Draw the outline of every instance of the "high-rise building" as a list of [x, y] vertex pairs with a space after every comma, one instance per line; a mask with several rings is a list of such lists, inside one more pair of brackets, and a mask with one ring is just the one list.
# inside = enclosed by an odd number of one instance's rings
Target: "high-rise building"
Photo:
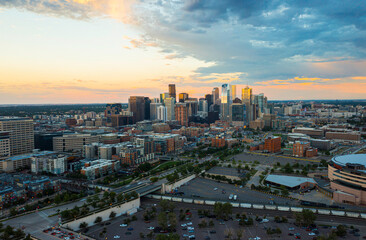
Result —
[[157, 107], [157, 119], [162, 121], [165, 122], [167, 121], [167, 110], [165, 106], [161, 105], [162, 106]]
[[160, 102], [163, 103], [164, 103], [164, 100], [169, 97], [169, 93], [161, 93], [160, 96]]
[[119, 114], [121, 115], [113, 115], [109, 118], [111, 118], [111, 123], [112, 127], [121, 127], [121, 126], [133, 124], [133, 116], [129, 115], [123, 115]]
[[181, 102], [181, 103], [185, 101], [185, 100], [189, 98], [189, 97], [188, 93], [180, 93], [179, 96], [179, 102]]
[[169, 84], [169, 97], [172, 98], [176, 99], [176, 89], [175, 84]]
[[228, 84], [224, 84], [222, 85], [221, 100], [221, 119], [225, 121], [228, 120], [229, 120], [229, 109], [231, 102], [231, 98], [230, 87]]
[[242, 89], [242, 99], [243, 103], [246, 103], [244, 104], [249, 103], [249, 104], [251, 103], [252, 93], [252, 88], [250, 88], [247, 86], [246, 88]]
[[188, 126], [188, 111], [187, 104], [185, 103], [177, 103], [175, 107], [175, 115], [176, 119], [180, 124], [180, 125], [184, 126]]
[[167, 98], [166, 98], [164, 102], [166, 108], [167, 114], [167, 120], [170, 121], [175, 120], [175, 98], [171, 97]]
[[133, 123], [140, 122], [138, 121], [143, 121], [145, 118], [145, 100], [143, 96], [130, 96], [129, 101], [129, 111], [133, 113]]
[[150, 120], [150, 107], [151, 101], [149, 97], [146, 97], [144, 98], [145, 102], [145, 118], [143, 119], [147, 120]]
[[157, 118], [157, 109], [159, 106], [163, 106], [163, 104], [161, 103], [154, 103], [156, 102], [150, 104], [150, 120], [156, 120]]
[[254, 96], [254, 104], [258, 105], [258, 112], [259, 112], [258, 114], [260, 118], [265, 111], [265, 101], [264, 94], [262, 93], [259, 94]]
[[188, 113], [188, 117], [197, 115], [198, 109], [198, 102], [196, 98], [190, 98], [186, 100], [185, 103], [187, 103]]
[[247, 86], [246, 88], [242, 89], [242, 101], [244, 105], [245, 103], [246, 111], [246, 121], [248, 125], [250, 123], [250, 121], [255, 120], [253, 116], [252, 96], [252, 88], [250, 88]]
[[10, 157], [10, 132], [5, 131], [1, 131], [0, 134], [0, 160], [2, 160]]
[[28, 153], [32, 152], [34, 148], [34, 131], [33, 120], [28, 118], [18, 117], [0, 117], [0, 131], [5, 131], [10, 132], [10, 152], [11, 156], [16, 155]]
[[230, 92], [231, 98], [232, 100], [236, 98], [236, 85], [230, 85]]
[[206, 100], [208, 105], [208, 108], [210, 108], [210, 107], [213, 103], [213, 95], [211, 94], [206, 94], [205, 97]]
[[120, 113], [121, 111], [122, 113], [122, 105], [119, 103], [107, 103], [105, 111], [105, 116], [108, 117], [112, 115], [115, 115]]
[[245, 113], [244, 114], [245, 106], [240, 100], [241, 99], [236, 98], [230, 106], [230, 121], [238, 121], [242, 122], [246, 119], [244, 119]]
[[213, 98], [213, 104], [217, 104], [217, 102], [219, 99], [219, 88], [215, 87], [212, 92]]

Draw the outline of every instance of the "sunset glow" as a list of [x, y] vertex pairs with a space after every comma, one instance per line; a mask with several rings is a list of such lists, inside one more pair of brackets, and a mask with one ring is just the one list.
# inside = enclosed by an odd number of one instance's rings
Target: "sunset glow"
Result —
[[[187, 92], [196, 97], [201, 96], [222, 83], [230, 83], [245, 87], [248, 83], [257, 93], [265, 92], [269, 99], [357, 99], [366, 97], [366, 32], [352, 16], [337, 17], [326, 10], [326, 6], [309, 6], [305, 8], [283, 4], [237, 6], [229, 2], [225, 11], [221, 12], [223, 5], [218, 3], [195, 4], [200, 1], [169, 2], [128, 0], [66, 0], [30, 1], [0, 1], [0, 104], [42, 103], [84, 103], [127, 102], [129, 95], [141, 95], [154, 97], [167, 90], [167, 84], [175, 82], [178, 92]], [[235, 11], [236, 7], [245, 7], [248, 15]], [[348, 11], [343, 5], [333, 5], [340, 11]], [[206, 16], [201, 13], [210, 8]]]

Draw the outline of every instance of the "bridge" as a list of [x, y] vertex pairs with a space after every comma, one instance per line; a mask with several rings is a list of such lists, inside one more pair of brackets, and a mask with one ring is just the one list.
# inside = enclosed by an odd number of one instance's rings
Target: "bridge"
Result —
[[161, 190], [161, 184], [156, 185], [147, 183], [142, 183], [144, 184], [134, 184], [125, 186], [117, 189], [115, 189], [111, 190], [117, 193], [117, 194], [122, 193], [124, 194], [133, 192], [133, 191], [137, 192], [140, 196], [141, 197], [159, 190]]

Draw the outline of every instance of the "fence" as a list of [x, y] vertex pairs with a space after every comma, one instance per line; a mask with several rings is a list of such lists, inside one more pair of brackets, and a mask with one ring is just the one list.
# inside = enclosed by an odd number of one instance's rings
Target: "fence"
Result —
[[[331, 210], [312, 208], [301, 207], [285, 206], [272, 205], [260, 204], [244, 203], [232, 202], [228, 202], [234, 207], [248, 208], [255, 209], [260, 209], [273, 210], [291, 212], [302, 212], [303, 209], [307, 209], [315, 213], [323, 215], [343, 216], [347, 217], [358, 218], [366, 219], [366, 213], [351, 212], [347, 211]], [[173, 197], [157, 195], [152, 194], [148, 194], [146, 197], [159, 200], [167, 200], [177, 202], [190, 203], [204, 205], [213, 205], [217, 202], [226, 203], [227, 201], [202, 200], [193, 199], [189, 198]]]

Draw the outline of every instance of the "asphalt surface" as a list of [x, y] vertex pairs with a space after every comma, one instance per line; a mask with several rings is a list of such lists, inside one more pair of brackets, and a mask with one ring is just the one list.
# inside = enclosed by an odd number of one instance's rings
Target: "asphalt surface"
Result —
[[[229, 194], [237, 194], [237, 202], [243, 202], [263, 204], [269, 204], [272, 199], [276, 205], [285, 205], [287, 206], [292, 205], [298, 205], [298, 201], [267, 194], [260, 192], [251, 190], [245, 187], [241, 188], [237, 186], [225, 183], [220, 183], [213, 180], [201, 178], [195, 178], [188, 183], [188, 185], [184, 185], [178, 188], [178, 192], [184, 192], [183, 197], [198, 199], [221, 200], [229, 201]], [[192, 195], [198, 196], [200, 197], [192, 197]], [[222, 190], [227, 192], [223, 194]], [[214, 188], [218, 188], [215, 192]]]
[[[243, 162], [253, 162], [257, 161], [261, 164], [266, 165], [271, 165], [275, 164], [278, 162], [280, 162], [282, 166], [288, 163], [292, 164], [297, 163], [305, 165], [308, 164], [312, 164], [320, 162], [320, 159], [308, 159], [294, 158], [286, 156], [270, 154], [255, 153], [255, 152], [251, 153], [247, 152], [243, 152], [233, 157], [236, 161], [241, 160], [243, 164]], [[321, 158], [326, 158], [322, 156]]]
[[[179, 210], [183, 209], [184, 211], [188, 209], [193, 214], [190, 220], [178, 221], [176, 233], [183, 239], [188, 239], [183, 237], [183, 234], [195, 235], [197, 239], [204, 239], [208, 236], [212, 240], [223, 240], [228, 233], [229, 229], [236, 237], [236, 231], [240, 229], [244, 230], [242, 239], [247, 239], [259, 236], [262, 240], [275, 239], [295, 239], [294, 235], [289, 237], [288, 233], [300, 233], [301, 239], [310, 240], [314, 237], [308, 235], [309, 232], [299, 227], [294, 226], [293, 220], [289, 218], [289, 223], [275, 223], [273, 220], [274, 216], [284, 216], [291, 218], [291, 213], [276, 211], [261, 210], [237, 208], [233, 208], [233, 212], [232, 216], [235, 218], [236, 213], [244, 213], [254, 219], [257, 215], [262, 218], [265, 216], [270, 221], [267, 223], [261, 223], [254, 221], [254, 225], [250, 227], [239, 227], [239, 223], [235, 219], [223, 222], [215, 219], [205, 218], [198, 217], [198, 209], [206, 209], [212, 212], [214, 207], [210, 206], [182, 203], [176, 203], [175, 213], [179, 217]], [[108, 225], [103, 226], [97, 225], [89, 228], [87, 235], [96, 239], [125, 239], [140, 239], [139, 234], [142, 233], [146, 236], [150, 232], [149, 227], [158, 227], [157, 219], [153, 220], [149, 223], [143, 222], [143, 211], [139, 211], [136, 215], [138, 220], [133, 222], [127, 227], [120, 227], [120, 225], [126, 217], [119, 217], [114, 220]], [[331, 217], [318, 215], [318, 219], [317, 224], [323, 224], [335, 226], [342, 224], [352, 225], [360, 229], [360, 234], [362, 238], [366, 233], [366, 220], [359, 220], [350, 218], [340, 217]], [[159, 201], [150, 199], [142, 198], [142, 208], [148, 208], [156, 203], [159, 213]], [[207, 223], [211, 220], [215, 223], [213, 227], [199, 228], [198, 225], [204, 218]], [[185, 224], [192, 221], [191, 227], [194, 227], [194, 233], [189, 233], [181, 228], [181, 224]], [[278, 228], [283, 232], [280, 234], [268, 235], [265, 228]], [[320, 234], [327, 234], [333, 229], [329, 228], [319, 227]], [[362, 239], [349, 234], [345, 237], [351, 240]], [[100, 238], [99, 234], [105, 226], [107, 233]], [[296, 229], [292, 231], [288, 230], [291, 227]], [[217, 233], [210, 233], [211, 230], [215, 230]], [[126, 235], [126, 232], [130, 232], [132, 235]], [[113, 238], [118, 235], [120, 238]], [[128, 228], [133, 228], [133, 230], [128, 230]]]

